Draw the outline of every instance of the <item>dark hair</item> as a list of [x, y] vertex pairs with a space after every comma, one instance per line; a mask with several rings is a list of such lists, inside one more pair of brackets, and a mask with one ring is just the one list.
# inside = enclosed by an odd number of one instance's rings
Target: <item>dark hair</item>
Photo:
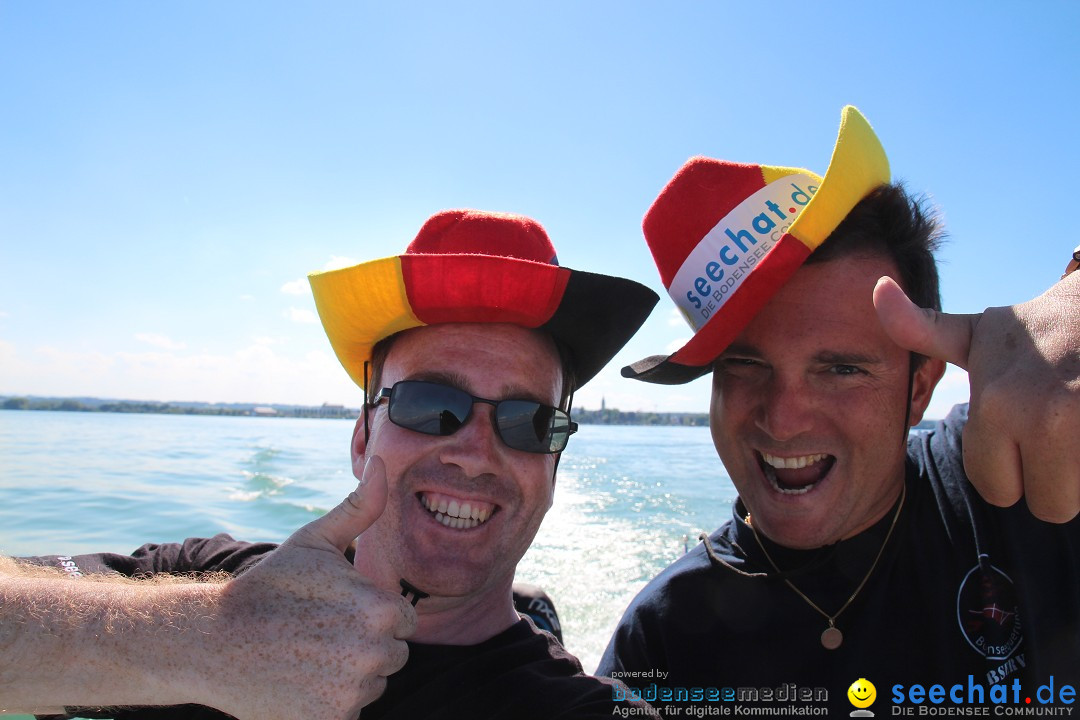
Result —
[[[373, 404], [378, 400], [381, 389], [381, 378], [384, 365], [392, 347], [401, 333], [399, 332], [382, 339], [373, 346], [369, 366], [370, 375], [366, 390], [366, 399], [369, 404]], [[573, 390], [576, 385], [576, 377], [570, 349], [556, 339], [555, 344], [559, 357], [563, 381], [558, 406], [569, 412]]]
[[895, 278], [914, 303], [924, 308], [941, 309], [939, 278], [934, 254], [945, 236], [936, 213], [924, 196], [912, 197], [900, 182], [880, 186], [857, 204], [832, 233], [807, 259], [806, 265], [856, 255], [875, 255], [891, 259], [897, 267], [899, 277]]

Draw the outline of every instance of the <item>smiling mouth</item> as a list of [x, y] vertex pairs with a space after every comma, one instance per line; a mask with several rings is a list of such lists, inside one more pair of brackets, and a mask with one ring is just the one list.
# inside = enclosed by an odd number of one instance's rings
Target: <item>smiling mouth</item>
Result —
[[497, 508], [494, 504], [481, 501], [457, 498], [434, 492], [421, 492], [416, 495], [421, 503], [432, 516], [444, 526], [454, 529], [469, 529], [474, 528], [484, 523], [490, 518]]
[[774, 490], [785, 495], [799, 495], [807, 493], [826, 477], [835, 463], [835, 457], [824, 453], [798, 456], [781, 457], [762, 452], [758, 454], [759, 465], [764, 475]]

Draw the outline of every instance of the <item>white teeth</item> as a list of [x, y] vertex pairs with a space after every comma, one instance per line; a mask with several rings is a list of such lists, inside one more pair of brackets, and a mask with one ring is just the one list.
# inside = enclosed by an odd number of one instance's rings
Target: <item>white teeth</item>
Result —
[[817, 483], [811, 483], [801, 487], [795, 488], [783, 487], [778, 483], [774, 469], [770, 466], [765, 467], [765, 474], [771, 485], [774, 490], [782, 494], [789, 495], [799, 495], [804, 494], [816, 486]]
[[434, 500], [426, 494], [421, 494], [420, 499], [425, 508], [434, 515], [436, 520], [448, 527], [456, 529], [466, 529], [473, 528], [485, 522], [491, 515], [493, 511], [491, 508], [483, 508], [481, 502], [474, 505], [469, 502], [459, 502], [453, 499], [448, 500], [444, 498]]
[[817, 482], [798, 487], [786, 487], [781, 485], [776, 476], [775, 469], [800, 469], [821, 462], [830, 456], [824, 453], [791, 457], [780, 457], [761, 452], [764, 463], [764, 473], [773, 489], [781, 494], [790, 495], [801, 495], [807, 493], [816, 486]]
[[481, 522], [474, 519], [451, 517], [437, 512], [434, 518], [445, 526], [456, 529], [463, 529], [476, 527]]
[[782, 469], [799, 469], [818, 462], [826, 458], [827, 454], [818, 454], [803, 456], [784, 458], [771, 455], [763, 452], [762, 457], [767, 464], [775, 468]]

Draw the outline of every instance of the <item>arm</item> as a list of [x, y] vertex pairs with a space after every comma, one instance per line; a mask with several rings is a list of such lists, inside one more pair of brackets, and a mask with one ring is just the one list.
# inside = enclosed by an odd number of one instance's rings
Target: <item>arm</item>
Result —
[[329, 514], [305, 526], [249, 571], [234, 580], [195, 582], [181, 578], [147, 581], [108, 576], [91, 581], [58, 577], [58, 573], [5, 560], [0, 566], [0, 697], [7, 712], [53, 711], [62, 706], [163, 705], [198, 702], [244, 718], [354, 718], [361, 707], [382, 694], [386, 676], [401, 668], [407, 657], [405, 638], [415, 627], [415, 612], [401, 596], [374, 588], [343, 557], [342, 550], [380, 515], [385, 502], [385, 474], [381, 462], [373, 458], [361, 486]]
[[1071, 273], [1034, 300], [1008, 307], [992, 308], [976, 315], [950, 315], [914, 307], [895, 283], [883, 278], [876, 287], [874, 300], [884, 327], [898, 344], [909, 349], [946, 360], [968, 370], [971, 389], [969, 419], [963, 434], [963, 457], [966, 474], [983, 497], [992, 504], [1008, 507], [1023, 497], [1036, 517], [1053, 522], [1067, 522], [1080, 512], [1080, 464], [1076, 459], [1076, 440], [1080, 419], [1080, 273]]
[[178, 704], [194, 700], [189, 691], [194, 681], [194, 663], [183, 663], [184, 656], [195, 653], [191, 642], [207, 637], [219, 598], [222, 584], [159, 580], [140, 582], [114, 576], [91, 576], [75, 581], [49, 569], [23, 565], [0, 558], [0, 653], [5, 658], [0, 675], [0, 694], [5, 712], [63, 713], [64, 705], [96, 706], [152, 704]]

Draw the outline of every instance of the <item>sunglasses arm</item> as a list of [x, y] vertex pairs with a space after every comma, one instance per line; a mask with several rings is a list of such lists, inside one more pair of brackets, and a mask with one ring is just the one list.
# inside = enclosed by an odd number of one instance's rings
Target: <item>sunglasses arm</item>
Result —
[[410, 601], [413, 606], [416, 606], [420, 600], [430, 597], [430, 595], [420, 590], [404, 579], [400, 579], [399, 583], [402, 589], [401, 595]]

